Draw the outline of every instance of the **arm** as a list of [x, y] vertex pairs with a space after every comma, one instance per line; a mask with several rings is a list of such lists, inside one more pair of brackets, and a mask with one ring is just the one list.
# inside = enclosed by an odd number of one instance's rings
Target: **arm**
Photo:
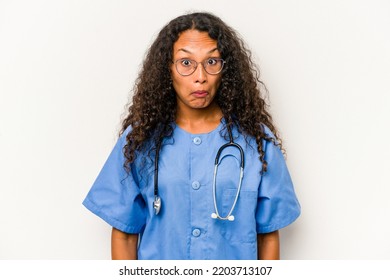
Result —
[[276, 231], [264, 234], [258, 234], [257, 238], [258, 248], [258, 259], [265, 260], [276, 260], [280, 259], [279, 246], [279, 232], [277, 231]]
[[138, 238], [138, 234], [128, 234], [118, 230], [114, 228], [112, 229], [111, 244], [111, 254], [113, 260], [137, 260], [137, 250]]

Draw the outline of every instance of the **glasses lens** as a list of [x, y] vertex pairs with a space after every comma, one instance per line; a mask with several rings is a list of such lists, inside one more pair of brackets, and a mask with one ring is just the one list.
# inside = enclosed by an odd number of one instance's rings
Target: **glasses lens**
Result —
[[180, 59], [176, 61], [176, 68], [179, 74], [185, 76], [190, 75], [195, 71], [197, 64], [198, 63], [194, 61], [189, 59]]
[[221, 59], [215, 58], [210, 58], [206, 60], [205, 60], [203, 64], [205, 69], [207, 73], [212, 74], [217, 74], [222, 70], [224, 63], [225, 62]]

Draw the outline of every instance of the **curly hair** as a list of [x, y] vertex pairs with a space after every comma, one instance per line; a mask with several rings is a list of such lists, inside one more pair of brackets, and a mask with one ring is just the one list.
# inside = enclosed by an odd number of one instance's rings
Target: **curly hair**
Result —
[[[258, 147], [259, 159], [262, 163], [262, 172], [267, 172], [267, 164], [262, 140], [270, 141], [282, 148], [282, 144], [276, 128], [268, 111], [268, 105], [264, 94], [268, 93], [264, 84], [259, 78], [259, 72], [251, 57], [251, 53], [235, 30], [228, 26], [218, 17], [209, 13], [192, 13], [177, 17], [168, 23], [159, 33], [147, 52], [143, 65], [133, 89], [133, 98], [128, 107], [128, 112], [126, 117], [122, 122], [121, 136], [130, 125], [132, 129], [126, 136], [126, 144], [124, 148], [124, 153], [126, 160], [124, 167], [129, 171], [130, 165], [136, 158], [137, 151], [149, 151], [159, 149], [163, 138], [172, 136], [174, 128], [176, 113], [176, 93], [173, 89], [170, 68], [173, 58], [173, 46], [182, 32], [192, 29], [207, 33], [213, 39], [217, 41], [217, 47], [222, 57], [226, 62], [222, 75], [222, 80], [216, 95], [215, 100], [221, 109], [227, 125], [235, 126], [246, 135], [254, 137]], [[267, 126], [275, 136], [275, 139], [270, 137], [265, 133], [263, 125]]]

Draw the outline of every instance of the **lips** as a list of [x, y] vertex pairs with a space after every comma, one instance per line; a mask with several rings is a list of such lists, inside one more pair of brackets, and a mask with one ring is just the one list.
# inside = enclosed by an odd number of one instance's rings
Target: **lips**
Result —
[[198, 91], [192, 92], [192, 95], [199, 98], [204, 97], [208, 95], [208, 92], [207, 91], [199, 90]]

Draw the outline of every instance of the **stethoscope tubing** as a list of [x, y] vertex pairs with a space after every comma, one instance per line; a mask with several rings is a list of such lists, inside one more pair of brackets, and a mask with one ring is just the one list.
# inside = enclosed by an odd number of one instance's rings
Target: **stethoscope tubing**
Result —
[[214, 208], [215, 212], [211, 214], [211, 217], [215, 219], [234, 221], [234, 216], [232, 216], [232, 213], [235, 208], [240, 193], [244, 171], [244, 169], [242, 165], [240, 168], [240, 175], [238, 187], [233, 204], [232, 204], [231, 208], [228, 213], [225, 217], [220, 216], [217, 205], [216, 190], [216, 178], [218, 166], [220, 164], [216, 164], [214, 168], [213, 192], [213, 198]]
[[159, 154], [161, 147], [162, 140], [160, 140], [157, 145], [156, 150], [155, 160], [154, 179], [154, 197], [153, 206], [155, 214], [156, 215], [158, 215], [161, 209], [162, 203], [161, 199], [158, 193], [158, 168]]

